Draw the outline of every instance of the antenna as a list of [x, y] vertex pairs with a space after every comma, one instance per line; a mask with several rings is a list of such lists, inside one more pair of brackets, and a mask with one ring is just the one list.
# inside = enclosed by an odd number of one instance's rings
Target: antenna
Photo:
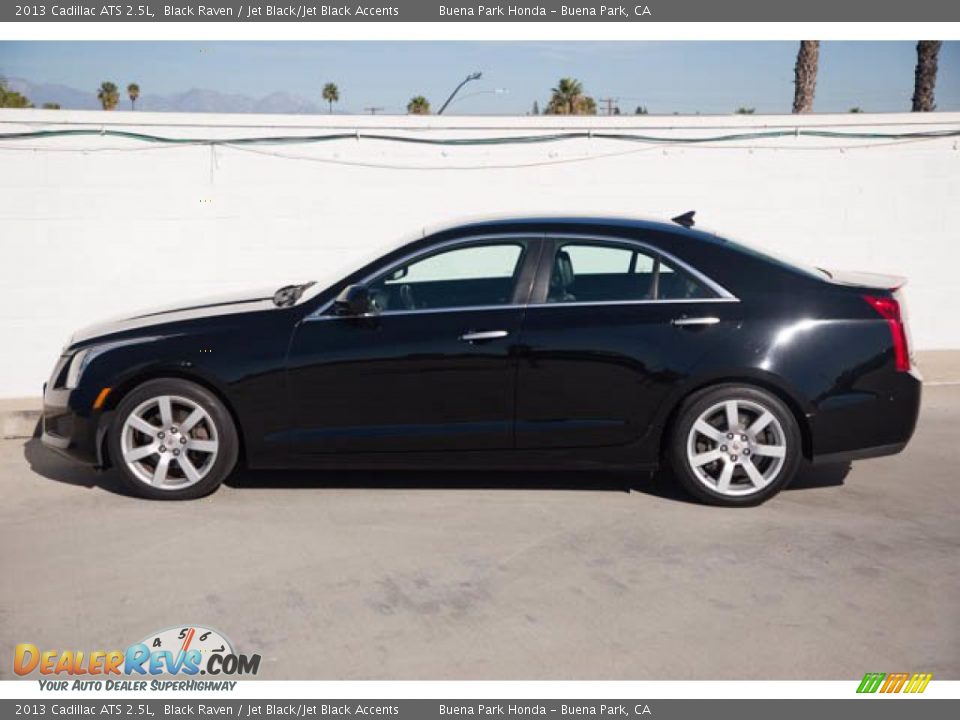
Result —
[[688, 229], [695, 225], [694, 217], [696, 211], [692, 210], [672, 218], [672, 222], [676, 223]]

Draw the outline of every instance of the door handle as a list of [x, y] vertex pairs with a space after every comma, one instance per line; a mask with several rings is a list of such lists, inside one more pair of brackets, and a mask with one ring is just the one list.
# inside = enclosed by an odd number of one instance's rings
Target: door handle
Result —
[[682, 317], [671, 320], [671, 324], [682, 327], [685, 326], [702, 326], [713, 325], [719, 323], [720, 319], [714, 316], [709, 316], [707, 317]]
[[460, 336], [460, 340], [471, 343], [476, 342], [492, 340], [506, 337], [510, 334], [505, 330], [492, 330], [488, 331], [470, 331]]

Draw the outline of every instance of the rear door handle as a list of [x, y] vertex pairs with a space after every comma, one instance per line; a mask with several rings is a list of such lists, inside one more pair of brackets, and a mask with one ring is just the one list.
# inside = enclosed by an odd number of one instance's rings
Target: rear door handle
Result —
[[709, 316], [705, 317], [682, 317], [673, 319], [671, 322], [674, 326], [700, 326], [713, 325], [719, 323], [720, 319], [714, 316]]
[[473, 342], [487, 341], [507, 337], [510, 333], [505, 330], [492, 330], [488, 331], [470, 331], [460, 336], [460, 341]]

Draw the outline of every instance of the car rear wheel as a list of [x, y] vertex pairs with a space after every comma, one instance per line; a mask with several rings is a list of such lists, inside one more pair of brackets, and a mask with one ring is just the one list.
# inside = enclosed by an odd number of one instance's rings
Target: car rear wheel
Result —
[[755, 505], [767, 500], [788, 484], [796, 473], [801, 453], [801, 437], [794, 415], [777, 397], [766, 391], [752, 386], [730, 384], [707, 389], [689, 398], [680, 409], [670, 440], [669, 458], [675, 477], [695, 497], [710, 504], [728, 506]]
[[111, 460], [120, 470], [127, 487], [136, 494], [153, 499], [190, 499], [204, 496], [218, 487], [233, 469], [237, 461], [239, 444], [236, 429], [229, 413], [220, 400], [204, 387], [182, 379], [159, 379], [146, 382], [129, 393], [118, 406], [108, 437]]

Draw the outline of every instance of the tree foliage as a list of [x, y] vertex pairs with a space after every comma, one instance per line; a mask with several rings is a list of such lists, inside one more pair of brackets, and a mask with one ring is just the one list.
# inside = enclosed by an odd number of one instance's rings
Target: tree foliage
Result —
[[127, 87], [127, 93], [131, 103], [131, 109], [135, 111], [135, 104], [140, 95], [140, 88], [138, 84], [134, 83], [130, 83]]
[[574, 78], [564, 77], [559, 80], [557, 86], [551, 90], [551, 97], [544, 114], [567, 115], [596, 115], [596, 103], [593, 98], [585, 95], [582, 84]]
[[115, 83], [108, 81], [104, 81], [98, 90], [97, 97], [101, 104], [103, 110], [114, 110], [119, 103], [120, 96], [118, 88]]
[[407, 106], [407, 112], [411, 114], [423, 115], [430, 114], [431, 107], [429, 101], [422, 95], [412, 97]]
[[335, 83], [329, 82], [324, 85], [322, 92], [322, 98], [328, 102], [329, 110], [332, 114], [332, 107], [334, 102], [339, 102], [340, 97], [338, 87]]
[[18, 92], [9, 89], [5, 81], [0, 78], [0, 108], [31, 108], [34, 106], [27, 97]]

